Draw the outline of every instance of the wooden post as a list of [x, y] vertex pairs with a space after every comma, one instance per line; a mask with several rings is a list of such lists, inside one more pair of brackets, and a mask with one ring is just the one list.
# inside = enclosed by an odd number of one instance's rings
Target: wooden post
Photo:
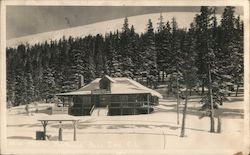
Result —
[[147, 106], [148, 113], [149, 115], [149, 94], [147, 94], [147, 105], [148, 107]]
[[77, 121], [73, 121], [74, 134], [73, 137], [74, 141], [76, 141], [76, 131]]
[[59, 128], [58, 141], [62, 141], [62, 127], [61, 123], [63, 122], [59, 121], [60, 125], [59, 123]]
[[41, 121], [42, 125], [43, 125], [44, 133], [43, 140], [46, 140], [46, 127], [48, 123], [48, 121]]

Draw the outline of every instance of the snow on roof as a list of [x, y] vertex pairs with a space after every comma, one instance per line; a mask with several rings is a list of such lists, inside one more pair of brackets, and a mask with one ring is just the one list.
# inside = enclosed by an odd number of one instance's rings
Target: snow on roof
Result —
[[[149, 93], [153, 96], [157, 96], [159, 98], [163, 98], [161, 94], [160, 93], [156, 91], [146, 87], [135, 81], [129, 78], [123, 77], [118, 77], [112, 78], [108, 76], [104, 76], [104, 77], [109, 78], [110, 82], [112, 79], [113, 83], [111, 85], [111, 90], [110, 94], [138, 94]], [[94, 90], [100, 89], [99, 84], [101, 78], [97, 78], [90, 83], [86, 85], [78, 90], [72, 92], [56, 94], [59, 95], [63, 95], [67, 96], [74, 95], [87, 95], [91, 94], [91, 91]]]
[[147, 93], [151, 93], [148, 91], [146, 91], [127, 83], [120, 83], [116, 82], [118, 83], [112, 85], [111, 90], [112, 94], [136, 94]]
[[101, 79], [102, 78], [97, 78], [88, 84], [84, 86], [78, 90], [76, 91], [90, 91], [95, 89], [99, 89], [99, 82]]
[[161, 94], [158, 92], [154, 90], [144, 86], [141, 84], [131, 79], [127, 78], [129, 81], [131, 83], [141, 89], [142, 89], [146, 90], [150, 92], [152, 96], [156, 96], [160, 98], [163, 98]]
[[79, 95], [87, 95], [91, 94], [91, 91], [74, 91], [70, 92], [64, 93], [59, 93], [55, 95], [62, 96], [66, 96]]

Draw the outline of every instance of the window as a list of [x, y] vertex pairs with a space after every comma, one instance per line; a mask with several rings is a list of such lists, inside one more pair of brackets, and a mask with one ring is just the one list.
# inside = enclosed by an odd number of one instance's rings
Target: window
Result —
[[128, 101], [131, 102], [136, 102], [137, 100], [137, 95], [128, 95]]
[[120, 102], [120, 96], [118, 95], [112, 95], [111, 98], [111, 102]]
[[104, 89], [110, 91], [110, 81], [108, 79], [104, 78], [100, 81], [100, 86], [99, 84], [100, 89]]

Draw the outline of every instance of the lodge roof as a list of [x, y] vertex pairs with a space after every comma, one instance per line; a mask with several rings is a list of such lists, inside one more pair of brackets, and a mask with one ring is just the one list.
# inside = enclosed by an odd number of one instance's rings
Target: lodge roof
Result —
[[93, 91], [96, 90], [100, 89], [99, 84], [100, 80], [104, 78], [106, 78], [112, 82], [111, 85], [111, 89], [109, 93], [105, 93], [108, 94], [150, 94], [159, 98], [162, 98], [162, 95], [158, 92], [142, 85], [139, 83], [129, 78], [125, 77], [116, 77], [112, 78], [106, 75], [102, 78], [98, 78], [94, 80], [88, 84], [79, 89], [78, 90], [66, 93], [61, 93], [56, 95], [64, 96], [83, 95], [88, 95], [92, 94]]

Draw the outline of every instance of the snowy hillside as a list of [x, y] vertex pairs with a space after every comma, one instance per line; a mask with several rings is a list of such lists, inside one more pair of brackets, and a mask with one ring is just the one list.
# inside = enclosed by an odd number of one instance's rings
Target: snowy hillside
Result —
[[[59, 39], [63, 36], [67, 37], [66, 38], [70, 36], [77, 37], [85, 36], [90, 34], [93, 35], [100, 34], [105, 35], [105, 33], [109, 33], [111, 31], [121, 30], [124, 20], [124, 18], [119, 18], [121, 19], [117, 19], [106, 21], [96, 23], [87, 25], [64, 29], [55, 31], [48, 32], [32, 35], [7, 40], [7, 47], [14, 47], [21, 43], [28, 43], [32, 45], [33, 44], [41, 42]], [[140, 33], [145, 31], [147, 23], [148, 23], [148, 19], [151, 19], [154, 27], [158, 27], [157, 26], [158, 19], [160, 15], [159, 13], [155, 13], [153, 14], [147, 14], [135, 16], [128, 17], [129, 24], [134, 26], [137, 33]], [[174, 17], [176, 18], [179, 28], [188, 28], [190, 24], [193, 20], [196, 14], [197, 13], [185, 12], [168, 12], [166, 13], [162, 13], [165, 22], [167, 21], [171, 21], [171, 18]]]

